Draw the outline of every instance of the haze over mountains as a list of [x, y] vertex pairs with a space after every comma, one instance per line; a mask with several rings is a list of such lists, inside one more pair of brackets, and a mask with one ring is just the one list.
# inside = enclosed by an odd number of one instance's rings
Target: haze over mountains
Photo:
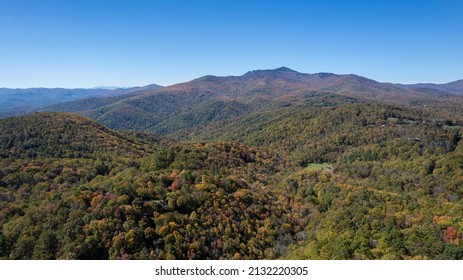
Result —
[[76, 89], [54, 88], [36, 88], [18, 89], [0, 88], [0, 117], [4, 117], [20, 115], [32, 112], [44, 107], [58, 103], [93, 97], [102, 97], [117, 96], [130, 93], [135, 91], [148, 90], [148, 89], [152, 90], [161, 87], [153, 84], [144, 87], [124, 88], [101, 87], [89, 89]]
[[407, 85], [402, 85], [396, 84], [399, 86], [409, 88], [434, 89], [451, 93], [462, 95], [463, 93], [463, 80], [458, 80], [456, 81], [443, 84], [423, 83]]

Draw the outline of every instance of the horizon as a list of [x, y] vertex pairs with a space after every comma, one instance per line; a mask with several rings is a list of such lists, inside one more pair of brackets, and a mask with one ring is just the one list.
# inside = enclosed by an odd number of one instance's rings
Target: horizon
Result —
[[388, 83], [398, 85], [430, 84], [435, 84], [437, 85], [450, 83], [459, 81], [463, 79], [459, 79], [442, 83], [427, 82], [405, 83], [399, 83], [392, 81], [378, 81], [373, 79], [369, 77], [361, 76], [354, 73], [343, 73], [323, 72], [319, 72], [307, 73], [298, 71], [285, 66], [275, 68], [271, 69], [253, 69], [239, 75], [220, 75], [209, 74], [205, 75], [186, 81], [182, 81], [178, 83], [166, 85], [162, 85], [158, 83], [154, 82], [148, 84], [134, 85], [125, 86], [111, 85], [97, 85], [89, 87], [44, 87], [42, 86], [32, 87], [14, 88], [4, 87], [0, 85], [0, 89], [24, 90], [25, 89], [41, 89], [39, 88], [48, 89], [84, 89], [89, 90], [93, 89], [110, 90], [128, 89], [132, 88], [149, 86], [154, 85], [162, 87], [167, 87], [183, 83], [187, 83], [192, 81], [198, 79], [209, 76], [222, 78], [229, 77], [239, 77], [244, 75], [249, 72], [258, 71], [273, 71], [277, 70], [281, 68], [286, 68], [287, 70], [294, 71], [301, 74], [313, 75], [318, 74], [332, 74], [340, 76], [353, 75], [358, 76], [372, 80], [381, 83]]
[[425, 83], [441, 84], [463, 79], [463, 58], [460, 53], [463, 48], [463, 37], [454, 35], [460, 33], [463, 26], [463, 2], [455, 0], [437, 1], [364, 1], [345, 1], [339, 0], [302, 2], [293, 0], [269, 3], [262, 0], [219, 2], [209, 0], [195, 1], [118, 1], [116, 5], [109, 1], [91, 1], [67, 2], [52, 0], [36, 2], [18, 0], [0, 2], [0, 34], [2, 41], [0, 56], [0, 88], [91, 88], [105, 86], [131, 87], [154, 84], [166, 86], [192, 80], [206, 75], [223, 76], [239, 76], [253, 69], [273, 69], [283, 65], [302, 73], [351, 73], [381, 82], [406, 84]]

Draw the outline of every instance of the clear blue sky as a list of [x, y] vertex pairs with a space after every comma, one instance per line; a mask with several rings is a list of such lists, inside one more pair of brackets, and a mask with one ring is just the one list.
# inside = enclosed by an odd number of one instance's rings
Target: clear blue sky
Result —
[[222, 76], [243, 74], [252, 69], [267, 69], [285, 66], [304, 73], [325, 72], [358, 74], [380, 81], [407, 83], [422, 82], [447, 82], [463, 78], [463, 0], [348, 0], [282, 1], [260, 0], [198, 1], [165, 0], [161, 1], [43, 0], [0, 0], [0, 87], [60, 87], [133, 86], [153, 83], [168, 85], [193, 79], [208, 74]]

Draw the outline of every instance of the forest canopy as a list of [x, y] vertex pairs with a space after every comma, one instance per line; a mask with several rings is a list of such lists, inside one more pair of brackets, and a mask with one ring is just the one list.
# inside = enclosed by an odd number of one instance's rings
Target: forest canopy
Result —
[[[274, 72], [251, 72], [241, 77], [221, 78], [205, 77], [191, 82], [119, 99], [113, 104], [106, 98], [103, 107], [88, 109], [87, 114], [100, 122], [72, 113], [38, 113], [0, 120], [0, 259], [365, 259], [463, 259], [462, 233], [463, 229], [463, 159], [461, 97], [446, 94], [441, 100], [433, 91], [429, 94], [415, 89], [407, 92], [355, 76], [339, 77], [334, 74], [301, 76], [285, 68]], [[332, 92], [312, 90], [305, 82], [313, 80]], [[363, 92], [347, 91], [359, 87], [355, 82], [369, 89]], [[350, 83], [338, 88], [340, 80]], [[336, 82], [327, 85], [325, 79]], [[68, 110], [73, 104], [64, 104]]]

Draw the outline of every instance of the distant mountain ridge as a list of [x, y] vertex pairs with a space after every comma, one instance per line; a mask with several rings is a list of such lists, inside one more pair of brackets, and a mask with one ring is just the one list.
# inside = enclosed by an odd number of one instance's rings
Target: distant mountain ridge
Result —
[[406, 85], [400, 85], [401, 87], [410, 88], [432, 89], [443, 91], [455, 94], [462, 95], [463, 95], [463, 79], [451, 82], [442, 84], [426, 83], [422, 83]]
[[461, 97], [445, 91], [429, 88], [409, 87], [379, 82], [353, 74], [343, 75], [328, 73], [304, 74], [284, 67], [271, 70], [258, 70], [250, 71], [241, 76], [232, 76], [220, 77], [208, 75], [190, 81], [152, 90], [139, 90], [131, 94], [114, 97], [86, 99], [54, 105], [43, 109], [48, 111], [76, 112], [94, 119], [98, 122], [113, 129], [131, 129], [166, 134], [176, 133], [216, 122], [231, 121], [261, 110], [304, 103], [343, 102], [347, 100], [358, 102], [376, 102], [400, 105], [406, 104], [419, 108], [429, 106], [448, 106], [450, 111], [459, 112], [463, 102]]
[[58, 88], [32, 88], [20, 89], [0, 88], [0, 118], [4, 117], [20, 115], [32, 112], [42, 107], [49, 106], [54, 104], [88, 98], [117, 96], [125, 94], [129, 94], [136, 91], [151, 90], [159, 88], [160, 86], [153, 84], [144, 87], [122, 88], [94, 88], [90, 89], [78, 88], [74, 89]]

